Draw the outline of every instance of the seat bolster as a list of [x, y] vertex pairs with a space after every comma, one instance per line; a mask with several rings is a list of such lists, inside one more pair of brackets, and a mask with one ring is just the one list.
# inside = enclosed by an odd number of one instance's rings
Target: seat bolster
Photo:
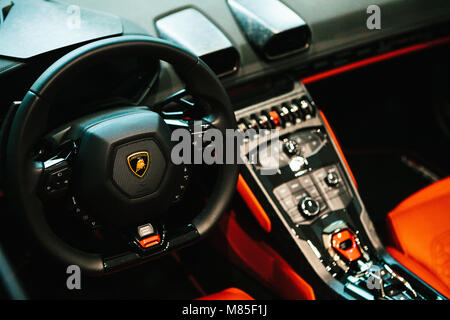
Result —
[[393, 211], [393, 212], [405, 210], [417, 206], [417, 205], [440, 197], [445, 196], [450, 197], [450, 176], [434, 183], [418, 191], [401, 202]]
[[[450, 286], [450, 177], [439, 181], [427, 187], [411, 196], [398, 205], [387, 217], [387, 223], [393, 245], [403, 257], [397, 254], [398, 257], [405, 258], [414, 262], [416, 272], [412, 271], [417, 275], [433, 286], [430, 282], [426, 281], [425, 278], [432, 279], [427, 273], [431, 273], [444, 287], [445, 292]], [[430, 279], [434, 283], [438, 282]]]

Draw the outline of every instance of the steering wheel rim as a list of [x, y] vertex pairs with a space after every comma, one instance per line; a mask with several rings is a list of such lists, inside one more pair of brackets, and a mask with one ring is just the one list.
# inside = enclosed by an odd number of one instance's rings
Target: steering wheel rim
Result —
[[[173, 66], [192, 94], [214, 102], [210, 118], [214, 127], [224, 132], [226, 128], [236, 128], [236, 122], [229, 98], [217, 77], [206, 64], [193, 54], [166, 41], [145, 36], [122, 36], [102, 40], [83, 46], [65, 55], [48, 68], [35, 82], [25, 96], [15, 115], [11, 128], [7, 146], [6, 165], [8, 169], [6, 173], [6, 191], [11, 199], [14, 207], [22, 216], [32, 235], [43, 248], [67, 265], [78, 265], [86, 272], [97, 274], [108, 272], [108, 266], [103, 255], [85, 252], [71, 246], [57, 236], [52, 230], [45, 217], [43, 205], [36, 192], [36, 187], [43, 171], [42, 167], [38, 166], [28, 158], [32, 148], [45, 133], [50, 108], [60, 88], [66, 85], [72, 71], [96, 62], [112, 53], [142, 54], [167, 62]], [[193, 227], [188, 235], [180, 235], [169, 249], [151, 256], [153, 258], [178, 247], [183, 246], [207, 234], [214, 226], [223, 214], [235, 191], [238, 173], [238, 164], [226, 164], [218, 166], [218, 179], [205, 207], [191, 222]], [[133, 263], [148, 261], [149, 256]]]

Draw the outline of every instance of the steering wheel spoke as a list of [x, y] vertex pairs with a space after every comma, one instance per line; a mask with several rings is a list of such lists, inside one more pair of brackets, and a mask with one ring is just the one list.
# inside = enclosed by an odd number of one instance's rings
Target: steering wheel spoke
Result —
[[188, 120], [176, 118], [172, 119], [164, 119], [164, 122], [173, 130], [179, 129], [183, 129], [187, 130], [193, 135], [200, 134], [202, 135], [209, 129], [215, 128], [215, 126], [209, 121], [205, 118], [197, 120]]
[[188, 93], [187, 94], [187, 89], [183, 88], [185, 89], [180, 90], [156, 103], [154, 103], [152, 109], [154, 112], [161, 113], [165, 106], [166, 107], [169, 103], [178, 101], [181, 99], [186, 97]]
[[151, 110], [161, 115], [165, 119], [175, 119], [186, 120], [201, 119], [205, 115], [204, 104], [198, 99], [193, 98], [187, 89], [183, 89], [165, 98], [160, 101], [153, 104]]

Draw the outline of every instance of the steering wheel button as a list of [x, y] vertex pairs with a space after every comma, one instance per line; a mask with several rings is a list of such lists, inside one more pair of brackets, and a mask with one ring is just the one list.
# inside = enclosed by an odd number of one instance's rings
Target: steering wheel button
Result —
[[144, 248], [148, 248], [156, 245], [160, 243], [161, 239], [159, 235], [155, 235], [143, 239], [139, 241], [140, 246]]
[[139, 239], [142, 239], [151, 235], [155, 233], [155, 231], [152, 225], [152, 224], [149, 223], [138, 227], [138, 231]]

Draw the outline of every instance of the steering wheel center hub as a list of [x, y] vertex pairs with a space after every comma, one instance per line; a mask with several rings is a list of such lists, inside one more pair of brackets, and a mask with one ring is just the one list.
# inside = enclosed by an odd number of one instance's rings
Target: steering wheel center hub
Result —
[[76, 178], [80, 199], [83, 205], [88, 207], [112, 224], [121, 225], [143, 221], [154, 218], [165, 211], [170, 204], [170, 196], [174, 193], [173, 184], [168, 183], [177, 177], [177, 168], [169, 160], [171, 147], [170, 130], [163, 120], [158, 114], [148, 110], [142, 109], [104, 116], [97, 117], [79, 125], [83, 131], [78, 158], [75, 169], [79, 174]]
[[166, 168], [166, 161], [164, 156], [156, 141], [151, 138], [133, 142], [118, 146], [113, 152], [115, 151], [112, 173], [112, 178], [113, 184], [129, 198], [139, 198], [150, 194], [156, 191], [164, 175]]

